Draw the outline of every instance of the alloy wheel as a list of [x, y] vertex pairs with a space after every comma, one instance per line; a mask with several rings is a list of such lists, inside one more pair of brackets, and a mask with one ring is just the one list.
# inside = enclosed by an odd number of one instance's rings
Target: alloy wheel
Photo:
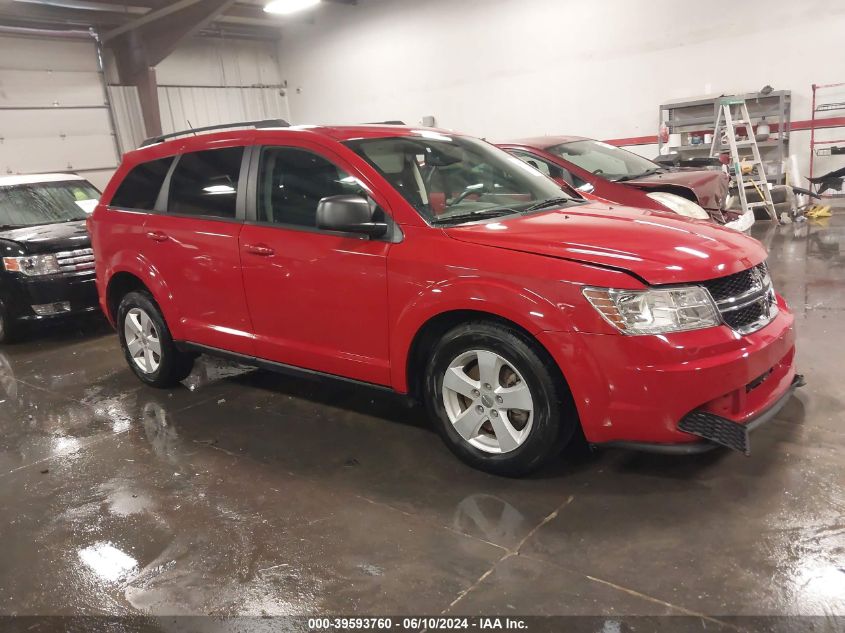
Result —
[[124, 330], [126, 345], [132, 360], [139, 369], [146, 374], [152, 374], [156, 372], [161, 364], [162, 354], [161, 344], [158, 331], [150, 316], [141, 308], [135, 307], [128, 311], [124, 320]]
[[534, 415], [533, 399], [528, 385], [517, 368], [503, 357], [489, 350], [471, 350], [461, 354], [450, 363], [443, 378], [442, 396], [447, 416], [457, 432], [462, 438], [477, 449], [490, 453], [508, 453], [522, 445], [530, 434]]

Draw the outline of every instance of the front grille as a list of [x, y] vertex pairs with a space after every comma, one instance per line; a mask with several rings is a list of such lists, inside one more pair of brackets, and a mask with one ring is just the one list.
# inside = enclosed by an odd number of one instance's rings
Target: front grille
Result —
[[55, 253], [61, 273], [68, 276], [86, 274], [94, 270], [94, 256], [92, 248], [90, 248]]
[[755, 288], [755, 280], [751, 271], [758, 270], [764, 274], [768, 273], [765, 263], [763, 263], [754, 268], [737, 273], [724, 277], [702, 283], [710, 292], [716, 302], [739, 296], [750, 291]]
[[759, 330], [770, 322], [778, 312], [775, 296], [766, 264], [762, 263], [750, 269], [724, 277], [701, 283], [711, 294], [725, 324], [743, 335]]

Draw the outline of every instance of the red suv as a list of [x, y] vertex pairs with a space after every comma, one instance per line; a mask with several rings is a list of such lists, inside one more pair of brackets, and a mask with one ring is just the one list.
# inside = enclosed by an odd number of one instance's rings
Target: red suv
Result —
[[423, 399], [440, 434], [453, 452], [474, 466], [501, 474], [523, 474], [550, 460], [580, 428], [589, 442], [684, 453], [703, 451], [720, 444], [747, 452], [749, 429], [774, 416], [795, 386], [793, 316], [772, 288], [762, 244], [739, 233], [662, 212], [608, 206], [564, 195], [556, 182], [488, 142], [449, 132], [396, 126], [256, 127], [154, 141], [126, 156], [90, 220], [101, 306], [117, 329], [128, 364], [141, 380], [152, 386], [171, 386], [189, 373], [196, 353], [212, 353], [271, 369], [329, 375]]

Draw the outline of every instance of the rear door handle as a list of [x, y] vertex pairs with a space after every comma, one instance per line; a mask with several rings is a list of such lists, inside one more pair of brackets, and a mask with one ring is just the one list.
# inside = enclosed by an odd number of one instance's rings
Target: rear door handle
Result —
[[159, 231], [147, 231], [147, 237], [155, 241], [159, 242], [163, 242], [169, 239], [167, 235]]
[[275, 250], [265, 245], [258, 244], [260, 245], [245, 245], [244, 248], [248, 253], [259, 256], [269, 257], [275, 254]]

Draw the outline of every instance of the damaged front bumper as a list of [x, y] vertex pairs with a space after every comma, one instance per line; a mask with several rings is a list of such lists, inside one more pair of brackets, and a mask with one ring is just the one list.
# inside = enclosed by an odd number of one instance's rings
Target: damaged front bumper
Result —
[[806, 384], [803, 375], [796, 374], [787, 390], [772, 405], [744, 423], [738, 423], [705, 410], [695, 410], [686, 415], [678, 425], [678, 430], [703, 438], [703, 441], [678, 444], [658, 444], [634, 442], [610, 442], [600, 446], [633, 449], [647, 452], [667, 454], [694, 454], [706, 452], [722, 446], [750, 455], [750, 433], [774, 418], [786, 404], [796, 389]]

